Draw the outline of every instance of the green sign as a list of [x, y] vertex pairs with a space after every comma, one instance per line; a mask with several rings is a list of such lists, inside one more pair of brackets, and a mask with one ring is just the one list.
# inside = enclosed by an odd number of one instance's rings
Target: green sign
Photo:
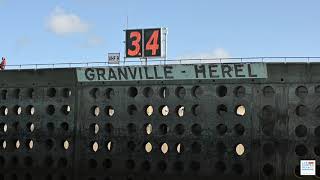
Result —
[[145, 66], [130, 66], [108, 67], [103, 67], [77, 68], [77, 77], [79, 82], [102, 81], [126, 81], [149, 80], [174, 80], [217, 79], [235, 79], [258, 78], [267, 78], [267, 69], [266, 64], [262, 63], [241, 63], [237, 64], [202, 64], [180, 65], [167, 65]]

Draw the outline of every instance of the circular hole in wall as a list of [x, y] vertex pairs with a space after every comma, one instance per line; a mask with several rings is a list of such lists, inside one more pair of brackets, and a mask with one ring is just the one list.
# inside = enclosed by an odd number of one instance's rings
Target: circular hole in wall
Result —
[[222, 116], [228, 112], [227, 106], [223, 104], [221, 104], [217, 106], [217, 113], [221, 116]]
[[161, 89], [160, 87], [159, 95], [161, 98], [165, 98], [169, 96], [169, 89], [166, 87], [162, 87]]
[[201, 97], [199, 96], [203, 95], [203, 91], [201, 87], [200, 86], [196, 86], [191, 89], [192, 95], [192, 96], [197, 97]]
[[223, 97], [227, 95], [227, 87], [222, 85], [223, 86], [218, 86], [216, 89], [216, 93], [219, 97]]
[[269, 176], [271, 176], [273, 174], [274, 170], [273, 166], [270, 164], [265, 164], [263, 167], [263, 171], [264, 175]]
[[304, 86], [301, 86], [297, 87], [295, 93], [297, 94], [295, 95], [301, 98], [303, 98], [307, 96], [308, 94], [308, 89]]
[[300, 144], [296, 146], [295, 151], [296, 155], [299, 156], [305, 156], [308, 152], [308, 150], [306, 146], [302, 144]]
[[164, 155], [165, 154], [169, 151], [169, 147], [167, 143], [162, 143], [161, 147], [161, 151]]
[[244, 126], [240, 124], [236, 124], [238, 125], [235, 125], [234, 129], [235, 133], [239, 136], [242, 136], [244, 134], [245, 130]]
[[243, 144], [238, 144], [235, 149], [236, 150], [236, 154], [239, 156], [242, 156], [245, 152], [245, 148]]
[[92, 141], [91, 146], [93, 152], [97, 152], [99, 148], [99, 146], [98, 142], [93, 142]]
[[148, 154], [149, 153], [152, 151], [152, 144], [149, 142], [148, 141], [145, 145], [145, 150]]
[[220, 124], [216, 127], [218, 134], [222, 136], [223, 135], [227, 132], [227, 126], [223, 124]]
[[111, 106], [107, 106], [106, 109], [105, 109], [108, 116], [111, 117], [114, 115], [115, 111], [113, 107]]
[[184, 146], [180, 143], [179, 142], [176, 146], [176, 150], [178, 154], [181, 154], [184, 150]]
[[244, 97], [246, 93], [246, 91], [244, 87], [243, 86], [239, 86], [234, 89], [234, 94], [235, 96], [241, 98], [239, 97]]
[[220, 174], [225, 172], [226, 168], [226, 166], [224, 162], [223, 161], [219, 161], [215, 164], [215, 168], [218, 173], [220, 173]]
[[64, 88], [63, 91], [63, 97], [67, 98], [71, 96], [72, 94], [71, 89], [68, 88]]
[[137, 88], [133, 87], [130, 87], [128, 90], [128, 95], [131, 97], [136, 97], [138, 93], [138, 92]]
[[136, 133], [137, 129], [136, 125], [132, 123], [129, 123], [127, 127], [128, 131], [128, 133], [132, 135], [132, 134]]
[[0, 131], [4, 133], [6, 133], [8, 129], [8, 127], [6, 123], [0, 123]]
[[160, 109], [160, 114], [162, 114], [162, 116], [167, 116], [169, 113], [169, 107], [165, 105], [163, 106], [161, 106]]
[[147, 105], [145, 108], [145, 111], [147, 116], [151, 116], [152, 115], [154, 110], [152, 106], [151, 105]]
[[297, 105], [296, 111], [296, 115], [302, 117], [306, 116], [308, 113], [308, 108], [307, 107], [303, 105], [299, 105], [298, 107]]
[[28, 124], [26, 125], [27, 129], [29, 132], [33, 132], [35, 128], [35, 126], [32, 122], [28, 122], [30, 123], [26, 123]]
[[47, 91], [47, 96], [52, 98], [52, 97], [56, 96], [56, 89], [54, 88], [49, 88]]
[[175, 91], [176, 96], [182, 99], [183, 98], [185, 97], [186, 93], [186, 91], [184, 87], [177, 87]]
[[48, 107], [47, 105], [47, 114], [52, 115], [55, 113], [55, 107], [53, 105], [49, 105]]
[[148, 123], [148, 124], [145, 125], [145, 131], [147, 135], [150, 135], [152, 132], [152, 125]]
[[244, 116], [246, 112], [246, 110], [244, 106], [243, 105], [239, 105], [235, 108], [235, 112], [237, 116]]
[[95, 116], [99, 116], [100, 112], [100, 108], [97, 106], [93, 106], [91, 110], [93, 115]]
[[154, 92], [152, 88], [151, 87], [147, 87], [143, 89], [143, 95], [148, 98], [153, 96]]
[[179, 117], [183, 117], [184, 115], [185, 107], [181, 105], [180, 105], [176, 108], [176, 112], [178, 116]]
[[127, 110], [129, 115], [135, 115], [137, 112], [138, 111], [136, 106], [134, 105], [129, 105]]
[[270, 97], [274, 96], [275, 92], [273, 88], [271, 86], [267, 86], [263, 88], [263, 95], [266, 97]]
[[35, 111], [35, 109], [32, 105], [28, 105], [30, 106], [27, 106], [26, 110], [28, 115], [34, 115]]
[[161, 124], [159, 127], [159, 131], [161, 135], [164, 135], [168, 133], [169, 129], [167, 125], [165, 124]]
[[69, 141], [67, 140], [66, 139], [63, 143], [63, 148], [66, 150], [68, 150], [70, 145]]
[[193, 126], [192, 124], [191, 130], [194, 135], [199, 136], [201, 135], [202, 131], [202, 129], [200, 125], [198, 124], [194, 124]]
[[70, 113], [71, 109], [72, 108], [68, 105], [63, 105], [61, 109], [61, 112], [66, 115], [68, 115]]
[[306, 126], [302, 125], [300, 125], [295, 128], [295, 133], [297, 137], [305, 137], [307, 134], [307, 130]]
[[181, 135], [185, 132], [185, 129], [183, 125], [181, 124], [179, 124], [175, 126], [175, 130], [176, 134]]
[[105, 94], [107, 99], [111, 99], [115, 94], [114, 90], [112, 88], [108, 88], [107, 87], [106, 92]]

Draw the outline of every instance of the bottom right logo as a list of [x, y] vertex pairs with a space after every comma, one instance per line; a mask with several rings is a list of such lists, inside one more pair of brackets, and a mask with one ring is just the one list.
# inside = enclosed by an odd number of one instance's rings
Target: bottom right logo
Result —
[[314, 160], [301, 160], [300, 163], [300, 171], [301, 175], [316, 175], [316, 161]]

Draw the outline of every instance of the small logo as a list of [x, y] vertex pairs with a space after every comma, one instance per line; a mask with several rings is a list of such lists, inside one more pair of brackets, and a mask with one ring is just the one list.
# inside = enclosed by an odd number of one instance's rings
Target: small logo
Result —
[[300, 163], [300, 172], [302, 176], [304, 175], [308, 176], [309, 175], [316, 175], [316, 161], [314, 160], [301, 160]]

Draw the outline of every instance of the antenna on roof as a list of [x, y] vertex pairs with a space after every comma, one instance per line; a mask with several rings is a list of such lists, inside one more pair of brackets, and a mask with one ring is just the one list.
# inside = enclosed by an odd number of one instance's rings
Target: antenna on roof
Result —
[[[128, 0], [126, 0], [126, 22], [125, 27], [126, 25], [125, 29], [127, 30], [129, 27], [129, 6], [128, 8], [129, 4], [128, 6]], [[123, 63], [125, 66], [126, 62], [126, 57], [124, 54], [123, 59]], [[124, 43], [126, 42], [124, 41], [123, 41]]]
[[128, 0], [126, 0], [126, 29], [128, 29], [129, 25], [129, 5]]
[[129, 23], [129, 18], [127, 14], [126, 21], [126, 29], [128, 29]]

